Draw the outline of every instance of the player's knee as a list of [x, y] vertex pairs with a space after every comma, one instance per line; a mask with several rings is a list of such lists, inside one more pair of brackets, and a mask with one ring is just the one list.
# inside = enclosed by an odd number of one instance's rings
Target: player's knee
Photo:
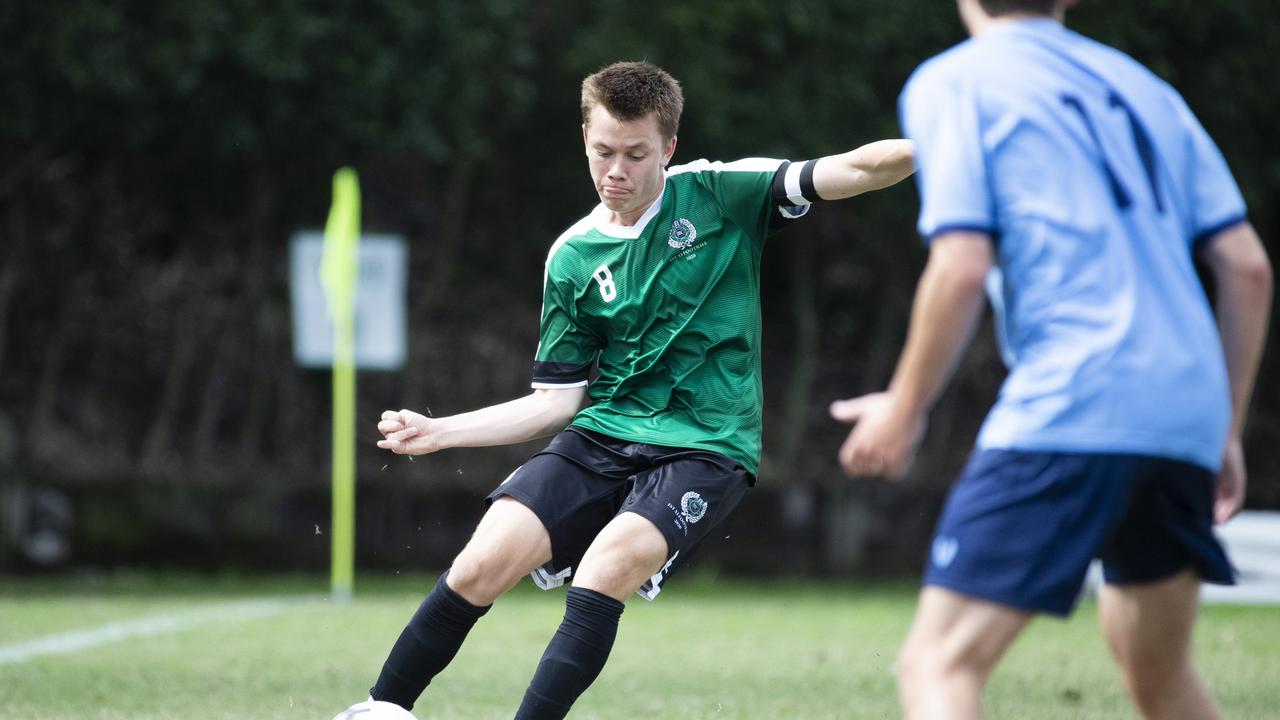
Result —
[[639, 548], [623, 544], [615, 544], [603, 548], [593, 547], [575, 574], [574, 586], [584, 587], [617, 598], [625, 598], [641, 586], [645, 581], [659, 570], [665, 560], [662, 550], [645, 547]]
[[937, 662], [939, 654], [921, 646], [920, 641], [908, 641], [900, 650], [896, 663], [896, 674], [900, 695], [904, 698], [914, 697], [922, 687], [926, 687], [931, 681], [931, 677], [935, 678], [943, 673], [943, 666]]
[[1130, 684], [1129, 689], [1134, 703], [1144, 717], [1155, 717], [1157, 709], [1163, 704], [1163, 696], [1159, 693], [1155, 691], [1153, 687]]
[[452, 589], [471, 603], [482, 606], [490, 604], [515, 582], [510, 577], [512, 571], [507, 567], [508, 563], [497, 555], [484, 549], [467, 546], [455, 559], [450, 568], [447, 583]]
[[1143, 717], [1159, 717], [1163, 715], [1162, 710], [1169, 705], [1169, 699], [1171, 695], [1176, 695], [1178, 688], [1164, 682], [1143, 682], [1135, 683], [1131, 680], [1129, 684], [1130, 693], [1134, 703]]
[[915, 638], [905, 644], [898, 658], [897, 665], [898, 685], [905, 691], [943, 681], [962, 678], [983, 684], [991, 673], [998, 658], [992, 655], [979, 645], [958, 643], [952, 639], [945, 642], [943, 638], [927, 639]]
[[633, 555], [622, 553], [596, 555], [590, 562], [584, 562], [575, 574], [574, 585], [615, 597], [628, 595], [641, 585], [649, 575]]
[[1142, 708], [1158, 707], [1170, 694], [1189, 682], [1194, 682], [1195, 673], [1187, 659], [1174, 657], [1158, 657], [1152, 654], [1142, 653], [1131, 654], [1128, 661], [1121, 663], [1123, 675], [1136, 703]]

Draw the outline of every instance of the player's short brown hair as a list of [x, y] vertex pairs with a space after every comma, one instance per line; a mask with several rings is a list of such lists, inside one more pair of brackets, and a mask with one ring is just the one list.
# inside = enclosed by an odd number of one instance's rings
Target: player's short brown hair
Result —
[[1023, 13], [1049, 15], [1053, 13], [1057, 0], [978, 0], [984, 11], [992, 17], [996, 17], [1012, 13]]
[[659, 129], [664, 139], [670, 139], [677, 134], [683, 106], [683, 95], [678, 81], [665, 71], [649, 62], [619, 62], [609, 65], [589, 76], [582, 82], [581, 107], [584, 124], [589, 124], [591, 113], [596, 106], [601, 106], [614, 117], [624, 122], [643, 118], [651, 113], [655, 115]]

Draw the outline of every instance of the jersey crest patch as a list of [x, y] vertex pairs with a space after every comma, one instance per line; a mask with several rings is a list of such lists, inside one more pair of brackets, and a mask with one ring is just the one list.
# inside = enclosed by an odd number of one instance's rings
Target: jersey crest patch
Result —
[[697, 231], [692, 222], [684, 218], [678, 218], [673, 223], [669, 232], [668, 241], [669, 246], [678, 250], [682, 250], [688, 248], [695, 242], [697, 235]]

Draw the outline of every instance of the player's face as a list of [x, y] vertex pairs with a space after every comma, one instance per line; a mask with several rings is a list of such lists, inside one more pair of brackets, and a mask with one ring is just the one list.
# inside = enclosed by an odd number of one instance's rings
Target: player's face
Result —
[[583, 125], [584, 140], [592, 178], [601, 201], [612, 213], [611, 222], [622, 225], [633, 225], [656, 199], [662, 188], [664, 170], [674, 152], [677, 138], [664, 140], [653, 113], [638, 120], [620, 121], [598, 105], [590, 114], [590, 122]]

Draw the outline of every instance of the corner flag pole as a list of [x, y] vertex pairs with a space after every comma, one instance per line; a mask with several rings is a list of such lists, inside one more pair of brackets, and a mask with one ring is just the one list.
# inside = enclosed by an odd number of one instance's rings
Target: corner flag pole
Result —
[[338, 600], [348, 600], [352, 597], [354, 574], [355, 476], [355, 364], [354, 329], [356, 291], [358, 278], [361, 201], [357, 175], [353, 169], [344, 167], [334, 173], [332, 203], [325, 228], [323, 250], [319, 275], [326, 293], [333, 329], [332, 402], [332, 510], [331, 533], [331, 596]]

